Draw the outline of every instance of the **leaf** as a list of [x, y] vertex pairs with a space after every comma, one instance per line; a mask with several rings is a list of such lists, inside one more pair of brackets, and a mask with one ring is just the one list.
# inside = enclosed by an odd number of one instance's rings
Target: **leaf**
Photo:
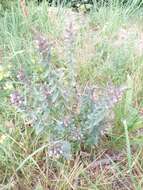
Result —
[[55, 103], [59, 95], [59, 92], [56, 92], [52, 97], [52, 102]]
[[41, 184], [39, 183], [38, 183], [35, 188], [34, 190], [43, 190], [43, 188]]
[[7, 137], [7, 136], [3, 134], [3, 135], [0, 136], [0, 144], [4, 144], [3, 143]]
[[63, 122], [59, 122], [61, 121], [57, 122], [57, 126], [55, 126], [55, 128], [57, 135], [63, 135], [65, 131], [65, 128]]
[[67, 141], [63, 141], [62, 149], [63, 151], [63, 155], [66, 160], [70, 160], [71, 156], [71, 144]]
[[42, 131], [43, 133], [44, 127], [42, 124], [38, 124], [38, 123], [34, 125], [34, 128], [37, 135], [39, 135]]
[[97, 144], [99, 139], [99, 135], [96, 134], [98, 133], [93, 134], [92, 132], [90, 138], [89, 136], [86, 142], [87, 145], [92, 146]]
[[127, 113], [130, 108], [132, 104], [133, 98], [133, 80], [132, 79], [128, 74], [127, 79], [127, 87], [128, 89], [126, 93], [125, 108], [125, 113]]
[[130, 141], [134, 144], [143, 145], [143, 136], [139, 136], [139, 137], [134, 138]]

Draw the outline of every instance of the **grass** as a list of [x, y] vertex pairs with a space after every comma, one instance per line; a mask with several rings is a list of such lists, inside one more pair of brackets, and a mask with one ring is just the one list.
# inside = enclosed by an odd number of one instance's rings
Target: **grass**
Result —
[[[29, 15], [25, 17], [19, 5], [13, 5], [9, 11], [5, 11], [4, 16], [0, 17], [0, 131], [0, 189], [48, 190], [71, 190], [107, 190], [116, 189], [141, 190], [143, 187], [143, 163], [142, 158], [143, 154], [142, 143], [143, 145], [142, 130], [143, 119], [142, 114], [143, 76], [142, 72], [143, 68], [142, 60], [143, 54], [143, 43], [142, 8], [138, 9], [135, 3], [123, 7], [113, 3], [108, 7], [102, 6], [97, 10], [93, 9], [88, 14], [72, 12], [69, 8], [51, 8], [44, 2], [37, 6], [31, 2], [28, 6]], [[72, 154], [58, 159], [50, 156], [50, 149], [55, 144], [51, 140], [53, 133], [56, 140], [60, 141], [63, 137], [60, 119], [64, 118], [65, 126], [69, 125], [67, 116], [71, 115], [75, 117], [74, 124], [83, 128], [86, 126], [88, 131], [96, 121], [100, 125], [91, 133], [97, 133], [96, 137], [100, 136], [96, 130], [100, 130], [103, 120], [102, 116], [103, 110], [96, 115], [96, 112], [88, 113], [86, 106], [81, 112], [78, 103], [79, 98], [86, 90], [85, 97], [88, 94], [87, 87], [93, 87], [97, 89], [93, 97], [96, 101], [105, 95], [106, 91], [103, 90], [111, 84], [118, 87], [124, 85], [127, 89], [121, 99], [114, 107], [112, 111], [108, 113], [107, 120], [104, 124], [104, 134], [97, 143], [91, 146], [87, 143], [97, 139], [90, 139], [89, 137], [85, 143], [78, 141], [72, 141], [71, 150]], [[52, 50], [47, 50], [51, 54], [49, 60], [49, 67], [45, 66], [44, 51], [40, 55], [34, 45], [37, 31], [48, 39], [48, 48], [52, 45]], [[47, 78], [53, 94], [52, 101], [57, 103], [55, 107], [50, 104], [45, 108], [47, 102], [41, 103], [41, 83], [44, 85]], [[30, 107], [24, 112], [25, 108], [19, 109], [12, 104], [10, 97], [15, 90], [20, 90], [26, 103], [30, 102]], [[22, 69], [25, 72], [31, 82], [30, 87], [22, 81], [18, 80], [18, 76], [22, 77]], [[36, 125], [30, 117], [30, 116], [31, 112], [38, 117]], [[68, 102], [65, 98], [63, 89], [68, 89], [67, 93], [69, 97]], [[52, 131], [55, 126], [56, 122], [59, 128], [56, 134]], [[64, 141], [65, 148], [68, 152], [70, 148]], [[90, 122], [86, 124], [87, 115]], [[75, 86], [79, 94], [75, 94]], [[45, 131], [41, 133], [44, 125]], [[45, 67], [51, 74], [47, 73]], [[42, 113], [38, 110], [44, 109]]]

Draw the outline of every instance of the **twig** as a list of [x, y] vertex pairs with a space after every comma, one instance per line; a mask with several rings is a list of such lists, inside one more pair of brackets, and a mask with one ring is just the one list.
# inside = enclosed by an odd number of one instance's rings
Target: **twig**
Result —
[[20, 0], [20, 6], [22, 10], [24, 17], [28, 17], [29, 15], [28, 9], [26, 5], [25, 0]]
[[102, 159], [98, 160], [94, 160], [91, 164], [88, 165], [86, 169], [93, 169], [99, 166], [108, 165], [110, 165], [112, 162], [119, 161], [122, 159], [122, 154], [117, 154], [119, 155], [115, 155], [111, 157], [108, 156], [110, 155], [106, 155], [107, 158]]

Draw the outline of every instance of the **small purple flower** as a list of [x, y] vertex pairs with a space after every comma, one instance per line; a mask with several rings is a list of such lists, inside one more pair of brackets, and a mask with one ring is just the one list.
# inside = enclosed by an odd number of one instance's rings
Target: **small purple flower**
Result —
[[53, 143], [53, 144], [49, 149], [48, 153], [49, 157], [59, 159], [62, 155], [63, 157], [63, 147], [62, 149], [63, 144], [59, 142], [55, 143]]
[[17, 79], [20, 81], [25, 82], [26, 78], [24, 71], [25, 70], [20, 69], [20, 70], [17, 75]]
[[127, 88], [125, 87], [119, 87], [109, 86], [107, 90], [107, 94], [108, 98], [107, 99], [108, 103], [108, 107], [112, 107], [119, 102], [120, 102], [124, 94], [125, 90], [127, 90]]
[[35, 38], [35, 45], [37, 49], [43, 57], [44, 56], [45, 56], [50, 54], [51, 50], [51, 42], [50, 44], [47, 38], [46, 40], [46, 36], [45, 38], [42, 34], [38, 34]]
[[17, 107], [21, 106], [23, 102], [23, 98], [18, 91], [13, 92], [10, 96], [10, 98], [11, 104]]
[[53, 141], [55, 142], [51, 142], [51, 146], [49, 147], [48, 154], [50, 158], [58, 159], [62, 157], [68, 160], [71, 158], [71, 144], [67, 141]]
[[71, 121], [70, 117], [68, 116], [66, 116], [63, 121], [64, 127], [66, 127], [66, 129], [69, 125]]
[[74, 41], [74, 32], [73, 23], [71, 22], [68, 27], [67, 29], [66, 27], [65, 33], [64, 37], [65, 35], [65, 41], [71, 43], [71, 45]]
[[70, 134], [71, 140], [75, 141], [79, 141], [82, 140], [83, 136], [83, 135], [80, 130], [81, 129], [76, 128], [72, 128], [74, 129], [71, 129]]
[[43, 94], [46, 99], [50, 97], [51, 96], [51, 92], [49, 88], [46, 86], [44, 86], [43, 89]]

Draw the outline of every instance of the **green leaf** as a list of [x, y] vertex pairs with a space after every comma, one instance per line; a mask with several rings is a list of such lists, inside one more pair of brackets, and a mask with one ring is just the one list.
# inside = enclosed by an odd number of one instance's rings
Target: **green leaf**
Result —
[[143, 136], [138, 136], [140, 137], [133, 138], [131, 141], [133, 144], [142, 145], [143, 145]]
[[38, 183], [35, 188], [34, 190], [43, 190], [43, 188], [41, 184], [39, 183]]
[[125, 108], [125, 112], [126, 114], [132, 105], [133, 99], [133, 80], [132, 79], [128, 74], [127, 79], [127, 87], [128, 89], [126, 93]]
[[70, 160], [71, 156], [71, 144], [69, 142], [65, 141], [63, 141], [62, 149], [63, 151], [63, 155], [66, 160]]

